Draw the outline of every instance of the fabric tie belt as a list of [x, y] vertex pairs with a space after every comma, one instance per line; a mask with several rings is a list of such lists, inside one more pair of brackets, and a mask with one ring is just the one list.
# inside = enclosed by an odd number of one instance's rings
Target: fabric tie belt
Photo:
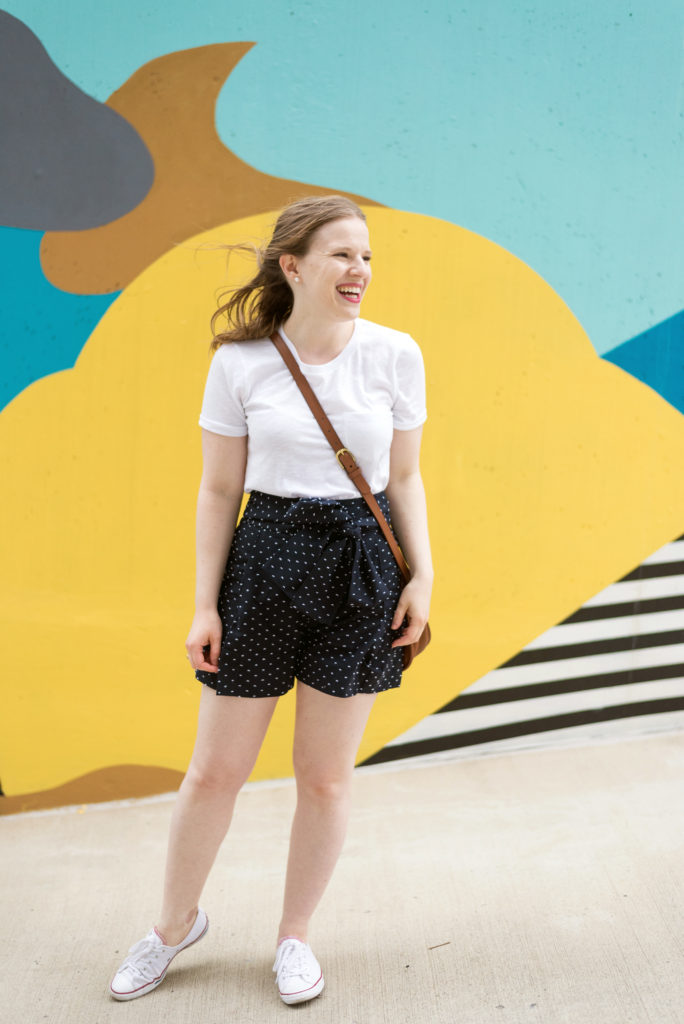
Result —
[[[326, 623], [331, 623], [345, 606], [362, 607], [383, 614], [397, 598], [396, 573], [391, 573], [389, 581], [382, 576], [378, 554], [379, 542], [389, 549], [371, 514], [354, 515], [339, 500], [319, 498], [279, 499], [290, 503], [283, 514], [269, 515], [267, 509], [264, 518], [278, 523], [278, 536], [274, 539], [272, 552], [261, 566], [262, 572], [288, 596], [292, 605], [314, 619]], [[262, 518], [256, 507], [254, 518]], [[353, 498], [357, 513], [361, 508]], [[272, 501], [272, 512], [278, 508]], [[382, 494], [383, 503], [387, 502], [386, 495]]]

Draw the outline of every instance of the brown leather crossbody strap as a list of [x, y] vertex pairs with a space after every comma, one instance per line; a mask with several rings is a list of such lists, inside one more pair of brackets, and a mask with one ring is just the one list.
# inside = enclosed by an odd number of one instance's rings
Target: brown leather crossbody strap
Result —
[[292, 374], [320, 427], [331, 446], [340, 464], [362, 495], [379, 525], [392, 551], [406, 582], [410, 580], [410, 571], [402, 552], [352, 453], [345, 447], [337, 434], [293, 355], [280, 334], [276, 331], [270, 338]]

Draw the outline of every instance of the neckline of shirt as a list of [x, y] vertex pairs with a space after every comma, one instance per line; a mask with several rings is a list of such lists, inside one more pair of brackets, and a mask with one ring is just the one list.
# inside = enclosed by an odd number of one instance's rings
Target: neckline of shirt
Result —
[[359, 321], [358, 318], [353, 321], [353, 331], [348, 341], [343, 349], [332, 359], [324, 363], [318, 364], [310, 364], [302, 361], [293, 343], [286, 334], [281, 325], [279, 328], [279, 332], [283, 338], [302, 369], [309, 371], [326, 371], [330, 368], [338, 366], [342, 360], [346, 358], [353, 344], [355, 344], [358, 334], [357, 326]]

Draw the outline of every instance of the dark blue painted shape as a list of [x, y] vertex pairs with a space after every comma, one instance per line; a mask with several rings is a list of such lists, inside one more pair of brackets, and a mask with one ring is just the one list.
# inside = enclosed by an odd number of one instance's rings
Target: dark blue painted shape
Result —
[[684, 413], [684, 310], [603, 354], [604, 358], [625, 370], [652, 388], [679, 411]]
[[75, 295], [58, 290], [45, 278], [40, 264], [39, 251], [43, 233], [11, 228], [0, 228], [0, 270], [2, 284], [0, 288], [0, 409], [4, 408], [15, 396], [35, 380], [57, 371], [72, 367], [95, 326], [120, 292], [108, 293], [104, 295]]
[[154, 181], [154, 164], [148, 148], [133, 126], [115, 110], [85, 94], [56, 67], [39, 39], [23, 22], [4, 11], [0, 11], [0, 132], [4, 158], [0, 162], [0, 224], [32, 230], [80, 230], [99, 226], [121, 217], [143, 201]]

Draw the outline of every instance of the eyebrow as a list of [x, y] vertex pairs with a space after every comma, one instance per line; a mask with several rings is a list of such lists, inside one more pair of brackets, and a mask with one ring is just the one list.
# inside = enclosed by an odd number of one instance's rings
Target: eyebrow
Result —
[[[319, 250], [325, 252], [334, 252], [343, 249], [350, 249], [355, 247], [345, 243], [337, 243], [339, 244], [334, 244], [324, 249]], [[372, 255], [372, 250], [369, 248], [362, 250], [365, 254]]]

